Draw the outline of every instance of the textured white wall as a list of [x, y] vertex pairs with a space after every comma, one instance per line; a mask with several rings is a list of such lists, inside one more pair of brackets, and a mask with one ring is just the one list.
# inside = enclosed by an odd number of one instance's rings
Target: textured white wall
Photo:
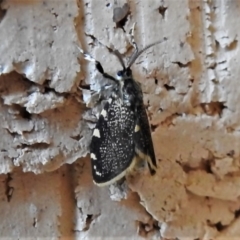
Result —
[[[0, 0], [0, 136], [0, 177], [1, 181], [0, 202], [0, 232], [2, 237], [35, 237], [93, 239], [97, 237], [117, 237], [136, 239], [143, 237], [169, 239], [238, 239], [240, 234], [240, 221], [239, 217], [240, 201], [240, 155], [240, 113], [238, 106], [240, 99], [239, 80], [239, 42], [240, 2], [236, 0], [226, 1], [202, 0], [128, 1], [130, 12], [122, 29], [113, 20], [113, 9], [124, 4], [125, 0], [84, 0], [80, 1], [68, 0]], [[114, 56], [109, 53], [105, 46], [117, 48], [125, 56], [131, 49], [128, 33], [134, 22], [136, 22], [136, 39], [140, 47], [164, 38], [168, 39], [162, 43], [153, 47], [140, 56], [133, 68], [134, 78], [141, 82], [152, 130], [152, 134], [158, 165], [157, 175], [151, 176], [147, 169], [140, 170], [126, 180], [123, 184], [102, 188], [94, 186], [92, 182], [90, 161], [87, 155], [93, 124], [85, 120], [91, 117], [86, 106], [93, 107], [87, 90], [81, 91], [78, 84], [89, 85], [91, 89], [99, 89], [103, 79], [95, 69], [94, 64], [84, 61], [77, 48], [76, 44], [88, 51], [103, 64], [105, 70], [113, 75], [120, 67]]]

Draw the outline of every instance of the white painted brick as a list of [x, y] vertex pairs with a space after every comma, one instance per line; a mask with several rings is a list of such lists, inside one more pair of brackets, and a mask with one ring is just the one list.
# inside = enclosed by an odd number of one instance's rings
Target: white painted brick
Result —
[[[240, 121], [239, 104], [240, 100], [239, 81], [239, 1], [195, 0], [129, 1], [130, 13], [123, 29], [117, 27], [113, 20], [113, 8], [124, 4], [124, 0], [72, 1], [28, 1], [8, 0], [1, 2], [0, 19], [0, 123], [0, 173], [8, 173], [13, 171], [11, 184], [15, 185], [11, 202], [6, 202], [5, 176], [2, 174], [2, 211], [4, 220], [0, 221], [4, 235], [14, 237], [42, 236], [51, 237], [71, 235], [68, 231], [60, 231], [66, 222], [58, 221], [58, 216], [63, 217], [62, 209], [76, 209], [76, 218], [73, 224], [69, 216], [68, 226], [74, 230], [74, 234], [77, 239], [101, 237], [106, 238], [117, 237], [139, 239], [139, 235], [150, 238], [187, 239], [216, 239], [237, 238], [239, 234], [239, 191]], [[155, 129], [152, 134], [158, 165], [157, 175], [150, 176], [148, 170], [138, 171], [134, 175], [127, 176], [126, 189], [113, 185], [109, 189], [95, 187], [92, 182], [89, 158], [81, 159], [74, 165], [77, 170], [71, 174], [77, 186], [69, 185], [68, 194], [75, 188], [76, 207], [67, 201], [62, 203], [59, 195], [63, 196], [66, 190], [57, 184], [59, 177], [58, 173], [47, 174], [46, 171], [52, 171], [67, 163], [73, 163], [88, 153], [94, 117], [85, 108], [84, 104], [91, 108], [96, 102], [97, 96], [91, 101], [91, 95], [89, 90], [80, 91], [77, 87], [82, 80], [82, 84], [89, 84], [91, 90], [98, 91], [105, 81], [95, 68], [94, 64], [85, 62], [78, 50], [76, 44], [88, 51], [101, 62], [105, 70], [114, 76], [120, 65], [115, 57], [105, 47], [115, 47], [123, 54], [130, 53], [129, 30], [136, 21], [136, 39], [141, 48], [151, 43], [167, 37], [165, 42], [149, 49], [140, 56], [133, 67], [134, 78], [141, 83], [151, 123]], [[20, 167], [24, 171], [44, 174], [36, 177], [30, 173], [16, 173], [16, 167]], [[20, 193], [28, 190], [35, 195], [26, 199], [27, 194]], [[33, 230], [33, 219], [37, 219], [37, 229]], [[97, 116], [100, 110], [94, 107], [93, 112]], [[41, 212], [40, 208], [48, 206], [48, 211]], [[89, 119], [92, 123], [86, 123], [82, 118]]]

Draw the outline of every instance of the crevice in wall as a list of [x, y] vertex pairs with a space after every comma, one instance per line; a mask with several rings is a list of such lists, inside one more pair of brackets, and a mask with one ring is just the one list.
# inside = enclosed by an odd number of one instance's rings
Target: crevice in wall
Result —
[[237, 39], [233, 40], [230, 44], [231, 45], [227, 45], [226, 48], [228, 51], [235, 50], [237, 49], [238, 45], [238, 40]]
[[158, 10], [163, 19], [165, 18], [165, 15], [168, 8], [163, 5], [159, 6]]
[[188, 163], [183, 163], [179, 161], [176, 161], [176, 163], [180, 165], [182, 169], [185, 173], [189, 173], [198, 170], [196, 171], [200, 170], [204, 170], [206, 173], [213, 174], [214, 174], [212, 170], [212, 166], [213, 160], [210, 156], [207, 160], [202, 160], [199, 164], [199, 165], [193, 167]]
[[100, 216], [100, 214], [96, 215], [91, 214], [87, 214], [86, 217], [85, 226], [82, 231], [88, 231], [91, 226], [92, 222]]
[[159, 125], [160, 124], [151, 124], [150, 127], [152, 132], [154, 132], [156, 130]]
[[174, 121], [175, 119], [182, 116], [182, 114], [176, 113], [173, 114], [165, 118], [164, 121], [161, 122], [161, 126], [162, 126], [166, 127], [175, 126]]
[[239, 218], [240, 216], [240, 209], [239, 209], [234, 212], [235, 218]]
[[175, 87], [173, 86], [167, 85], [169, 84], [165, 84], [163, 85], [167, 91], [175, 90]]
[[150, 223], [144, 223], [140, 221], [136, 221], [138, 235], [144, 238], [148, 238], [151, 235], [159, 233], [160, 227], [158, 226], [158, 222], [154, 220]]
[[227, 228], [227, 226], [224, 226], [220, 221], [216, 223], [211, 223], [210, 220], [207, 220], [207, 225], [211, 227], [215, 227], [216, 228], [218, 232], [220, 232]]
[[176, 64], [181, 68], [189, 68], [191, 66], [191, 62], [183, 63], [178, 61], [177, 62], [173, 62], [171, 63]]
[[14, 189], [15, 188], [11, 187], [10, 182], [12, 181], [12, 177], [10, 173], [8, 173], [7, 175], [6, 173], [5, 186], [5, 194], [8, 202], [12, 201], [11, 200], [13, 195]]
[[113, 22], [117, 23], [116, 24], [116, 28], [121, 28], [125, 33], [125, 31], [124, 27], [128, 19], [128, 16], [131, 14], [130, 9], [130, 5], [129, 7], [128, 3], [126, 3], [121, 7], [115, 7], [113, 10]]
[[37, 218], [33, 218], [33, 222], [32, 226], [35, 228], [37, 228], [37, 224], [38, 222]]
[[6, 16], [7, 10], [2, 7], [2, 2], [5, 0], [0, 0], [0, 25], [1, 23], [5, 16]]
[[41, 150], [46, 149], [47, 149], [51, 146], [50, 145], [49, 143], [42, 142], [39, 142], [35, 143], [31, 143], [25, 144], [21, 144], [21, 149], [31, 149], [29, 148], [33, 149], [32, 148]]
[[19, 114], [22, 118], [27, 120], [31, 120], [31, 113], [28, 112], [25, 107], [21, 107], [21, 106], [15, 104], [16, 108], [18, 108], [19, 112]]
[[208, 103], [201, 103], [200, 105], [204, 112], [205, 113], [210, 116], [217, 116], [221, 117], [222, 115], [223, 110], [227, 108], [224, 104], [226, 103], [224, 102], [212, 102]]

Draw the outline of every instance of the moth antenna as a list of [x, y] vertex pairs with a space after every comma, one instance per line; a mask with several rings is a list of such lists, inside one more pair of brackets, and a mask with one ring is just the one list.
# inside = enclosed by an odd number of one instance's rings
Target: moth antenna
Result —
[[148, 45], [138, 52], [134, 53], [131, 58], [130, 60], [127, 68], [130, 68], [139, 56], [145, 51], [151, 47], [158, 44], [162, 43], [167, 40], [167, 38], [163, 38], [163, 40], [158, 41], [154, 43]]
[[[138, 51], [138, 47], [136, 41], [135, 43], [134, 32], [136, 23], [135, 22], [129, 32], [131, 44], [135, 49], [135, 50], [132, 56], [136, 54]], [[107, 47], [107, 49], [108, 49], [110, 53], [114, 54], [118, 59], [120, 63], [123, 68], [124, 71], [126, 69], [126, 67], [123, 60], [121, 53], [116, 49], [112, 49]]]
[[108, 49], [110, 53], [114, 54], [118, 59], [120, 63], [123, 68], [124, 71], [126, 68], [126, 67], [121, 54], [117, 49], [112, 49], [107, 47], [107, 49]]
[[97, 70], [101, 73], [103, 77], [107, 78], [116, 82], [119, 82], [116, 79], [107, 73], [105, 73], [103, 68], [100, 62], [98, 61], [89, 54], [87, 53], [77, 45], [77, 47], [82, 54], [83, 54], [84, 58], [88, 61], [94, 62]]

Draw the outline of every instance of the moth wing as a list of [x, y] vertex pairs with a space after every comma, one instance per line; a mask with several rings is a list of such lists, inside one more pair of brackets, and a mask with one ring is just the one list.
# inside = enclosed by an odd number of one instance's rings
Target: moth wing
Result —
[[135, 152], [133, 136], [136, 123], [134, 111], [130, 108], [121, 104], [118, 100], [114, 100], [110, 99], [105, 105], [101, 113], [93, 133], [92, 141], [90, 145], [90, 149], [92, 165], [92, 173], [95, 184], [102, 186], [110, 184], [118, 180], [124, 176], [127, 170], [134, 165], [136, 160], [135, 156]]
[[148, 164], [151, 174], [154, 174], [157, 166], [156, 161], [154, 149], [151, 135], [151, 131], [150, 128], [147, 114], [143, 103], [136, 109], [137, 115], [136, 123], [134, 131], [134, 136], [135, 150], [137, 155], [142, 159], [147, 160]]

